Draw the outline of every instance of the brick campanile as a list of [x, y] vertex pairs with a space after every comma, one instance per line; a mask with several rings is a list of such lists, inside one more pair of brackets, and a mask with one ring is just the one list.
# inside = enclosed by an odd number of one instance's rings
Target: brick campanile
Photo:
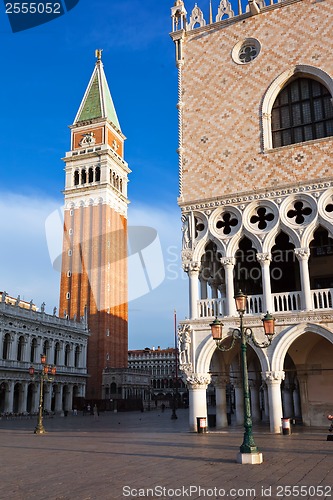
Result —
[[97, 59], [93, 73], [71, 129], [71, 149], [64, 158], [66, 177], [64, 196], [64, 228], [62, 266], [60, 293], [60, 315], [75, 319], [87, 314], [90, 337], [88, 343], [87, 367], [89, 376], [87, 384], [87, 398], [101, 398], [102, 375], [103, 369], [107, 367], [118, 368], [127, 366], [128, 337], [127, 252], [127, 176], [130, 171], [124, 159], [124, 140], [105, 75], [101, 58], [101, 51], [96, 51]]

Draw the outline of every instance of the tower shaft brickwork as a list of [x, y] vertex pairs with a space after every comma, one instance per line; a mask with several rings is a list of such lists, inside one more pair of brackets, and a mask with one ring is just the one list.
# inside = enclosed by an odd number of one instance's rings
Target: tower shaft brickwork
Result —
[[87, 398], [101, 398], [102, 374], [105, 368], [127, 368], [128, 350], [127, 259], [127, 177], [129, 169], [123, 158], [124, 141], [106, 80], [101, 59], [96, 64], [94, 71], [77, 115], [71, 128], [72, 133], [71, 150], [64, 159], [66, 166], [66, 175], [62, 269], [60, 292], [60, 314], [79, 319], [82, 315], [87, 315], [90, 334], [87, 361], [88, 375]]

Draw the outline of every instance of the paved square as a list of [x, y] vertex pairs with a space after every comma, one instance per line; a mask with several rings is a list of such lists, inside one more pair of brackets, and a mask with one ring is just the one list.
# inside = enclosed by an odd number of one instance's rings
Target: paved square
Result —
[[171, 411], [160, 412], [156, 410], [150, 412], [116, 413], [101, 413], [97, 420], [92, 416], [73, 416], [44, 419], [47, 435], [33, 435], [36, 419], [0, 420], [1, 472], [0, 499], [13, 500], [96, 500], [146, 498], [156, 499], [183, 498], [199, 499], [214, 498], [251, 499], [271, 498], [333, 499], [333, 442], [326, 441], [328, 427], [322, 430], [294, 427], [292, 436], [271, 435], [266, 427], [254, 428], [255, 441], [264, 456], [264, 463], [260, 465], [241, 465], [236, 463], [236, 458], [243, 435], [242, 427], [229, 427], [227, 431], [198, 434], [188, 432], [188, 411], [177, 410], [178, 420], [171, 420]]

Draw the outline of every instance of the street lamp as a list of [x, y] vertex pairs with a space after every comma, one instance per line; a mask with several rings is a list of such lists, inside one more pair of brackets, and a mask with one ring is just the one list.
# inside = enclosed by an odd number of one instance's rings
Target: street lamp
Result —
[[[39, 372], [37, 372], [40, 382], [39, 407], [37, 422], [37, 425], [34, 431], [35, 434], [43, 434], [46, 432], [43, 423], [43, 391], [44, 381], [50, 381], [54, 380], [54, 377], [56, 373], [56, 368], [54, 365], [50, 365], [46, 364], [46, 355], [41, 353], [41, 358], [42, 370]], [[36, 378], [35, 377], [35, 369], [32, 365], [29, 368], [29, 373], [32, 379]]]
[[243, 325], [243, 317], [246, 310], [247, 296], [240, 291], [235, 295], [236, 309], [240, 318], [240, 327], [233, 330], [231, 344], [225, 348], [222, 344], [222, 335], [223, 323], [217, 318], [210, 324], [212, 335], [218, 349], [222, 351], [230, 351], [234, 346], [237, 339], [241, 342], [241, 359], [244, 405], [244, 429], [245, 429], [243, 442], [240, 448], [240, 452], [237, 457], [237, 462], [242, 463], [248, 463], [253, 464], [262, 463], [263, 458], [256, 445], [254, 439], [252, 432], [252, 421], [250, 403], [250, 398], [247, 363], [247, 343], [250, 339], [258, 348], [266, 348], [271, 344], [274, 334], [275, 320], [268, 311], [262, 320], [267, 341], [260, 343], [255, 338], [252, 329]]

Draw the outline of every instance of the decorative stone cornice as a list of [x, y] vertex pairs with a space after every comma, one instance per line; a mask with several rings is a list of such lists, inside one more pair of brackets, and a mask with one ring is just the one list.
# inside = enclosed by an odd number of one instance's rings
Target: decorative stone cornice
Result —
[[282, 197], [286, 197], [292, 194], [312, 193], [317, 198], [327, 189], [333, 186], [333, 180], [329, 180], [324, 182], [317, 181], [312, 184], [306, 184], [295, 187], [294, 185], [287, 185], [275, 190], [266, 191], [254, 193], [249, 191], [242, 194], [243, 195], [236, 194], [225, 197], [212, 199], [187, 201], [179, 203], [182, 212], [189, 212], [195, 210], [203, 210], [212, 209], [227, 205], [232, 205], [245, 204], [257, 200], [271, 199], [272, 200], [281, 200]]

